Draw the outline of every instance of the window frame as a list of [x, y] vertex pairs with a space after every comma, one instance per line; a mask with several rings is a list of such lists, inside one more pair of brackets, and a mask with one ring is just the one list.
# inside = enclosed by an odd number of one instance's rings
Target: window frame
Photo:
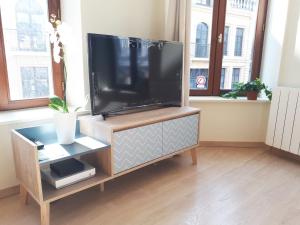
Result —
[[[215, 0], [212, 11], [213, 15], [211, 31], [211, 45], [209, 63], [209, 71], [208, 88], [205, 90], [200, 90], [190, 89], [190, 96], [219, 96], [230, 91], [230, 90], [220, 90], [222, 64], [223, 54], [224, 40], [223, 38], [222, 44], [218, 43], [218, 35], [221, 34], [224, 36], [225, 24], [226, 8], [228, 0]], [[252, 63], [250, 80], [254, 80], [259, 77], [261, 66], [262, 53], [263, 49], [265, 27], [268, 7], [268, 0], [259, 0], [255, 33], [253, 51]]]
[[[0, 11], [0, 111], [9, 110], [29, 108], [36, 107], [47, 106], [49, 103], [49, 98], [42, 98], [19, 100], [10, 100], [10, 94], [8, 76], [6, 59], [4, 42], [3, 29], [2, 23], [1, 10]], [[53, 61], [53, 51], [51, 47], [51, 52], [52, 70], [54, 94], [60, 97], [63, 97], [63, 92], [64, 80], [62, 63], [58, 64]], [[57, 18], [61, 18], [60, 9], [60, 0], [48, 0], [48, 16], [50, 17], [51, 13], [57, 15]]]

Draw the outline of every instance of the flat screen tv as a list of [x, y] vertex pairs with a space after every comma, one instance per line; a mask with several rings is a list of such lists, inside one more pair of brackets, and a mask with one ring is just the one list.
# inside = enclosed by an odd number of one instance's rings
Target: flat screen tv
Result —
[[121, 112], [137, 109], [158, 106], [158, 107], [169, 106], [180, 106], [182, 95], [182, 72], [183, 50], [182, 43], [176, 42], [158, 41], [129, 37], [130, 38], [107, 35], [94, 34], [88, 33], [88, 40], [89, 72], [90, 85], [91, 107], [93, 116], [101, 114], [105, 116], [109, 114], [117, 114]]

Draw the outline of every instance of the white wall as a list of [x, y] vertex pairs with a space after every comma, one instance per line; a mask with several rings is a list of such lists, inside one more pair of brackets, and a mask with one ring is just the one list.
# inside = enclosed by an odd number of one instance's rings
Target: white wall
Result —
[[262, 73], [263, 81], [272, 87], [280, 86], [293, 87], [299, 88], [300, 86], [300, 29], [300, 1], [298, 0], [281, 1], [277, 0], [271, 0], [269, 3], [269, 11], [267, 21], [263, 58], [262, 63]]
[[83, 83], [85, 77], [83, 65], [83, 46], [82, 23], [81, 0], [61, 0], [62, 21], [68, 25], [70, 34], [69, 40], [66, 42], [69, 43], [65, 46], [66, 52], [66, 64], [68, 76], [67, 83], [67, 96], [69, 104], [76, 106], [84, 106], [85, 100], [85, 91]]
[[288, 15], [286, 27], [285, 32], [285, 36], [282, 54], [282, 58], [281, 65], [279, 81], [279, 86], [295, 87], [298, 88], [300, 87], [300, 28], [300, 0], [290, 0], [289, 3]]
[[222, 100], [217, 102], [215, 101], [208, 102], [202, 101], [191, 101], [190, 105], [201, 109], [200, 141], [207, 141], [238, 142], [264, 142], [266, 134], [268, 120], [269, 108], [270, 104], [267, 102], [245, 102], [233, 101], [231, 102]]
[[269, 0], [268, 12], [267, 17], [265, 31], [264, 47], [262, 59], [261, 74], [262, 80], [270, 87], [277, 87], [280, 73], [280, 71], [285, 34], [286, 22], [287, 21], [288, 5], [289, 1]]
[[10, 131], [15, 127], [13, 126], [7, 126], [3, 125], [1, 126], [0, 127], [0, 132], [1, 136], [0, 141], [1, 139], [0, 152], [0, 172], [1, 170], [0, 177], [0, 190], [11, 186], [14, 186], [17, 182], [15, 174], [14, 162], [13, 157], [12, 147], [10, 139]]
[[88, 52], [87, 47], [87, 33], [91, 33], [108, 34], [112, 35], [137, 37], [153, 39], [163, 39], [164, 35], [165, 15], [165, 1], [161, 0], [101, 0], [62, 0], [62, 16], [64, 21], [69, 24], [74, 33], [75, 40], [66, 48], [68, 56], [69, 83], [71, 87], [69, 89], [70, 102], [74, 105], [82, 105], [84, 101], [84, 96], [89, 95], [88, 64], [87, 57]]
[[[14, 186], [18, 183], [16, 178], [14, 164], [13, 153], [11, 141], [11, 130], [13, 129], [25, 127], [35, 126], [39, 125], [43, 123], [48, 123], [51, 121], [48, 119], [44, 119], [37, 121], [32, 121], [32, 118], [36, 117], [40, 117], [40, 115], [36, 115], [36, 113], [32, 112], [31, 113], [31, 117], [29, 114], [29, 117], [25, 119], [29, 122], [22, 122], [5, 124], [1, 124], [0, 127], [0, 182], [0, 190], [13, 186]], [[3, 116], [2, 112], [1, 114], [0, 112], [0, 117]], [[44, 111], [40, 112], [38, 113], [44, 113]]]

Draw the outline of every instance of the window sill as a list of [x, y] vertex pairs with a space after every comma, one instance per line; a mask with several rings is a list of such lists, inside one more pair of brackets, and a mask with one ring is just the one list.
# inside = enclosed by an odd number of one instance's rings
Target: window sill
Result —
[[[47, 107], [40, 107], [38, 108], [34, 108], [18, 110], [4, 111], [0, 112], [0, 126], [3, 125], [15, 124], [32, 122], [36, 122], [43, 121], [48, 122], [52, 119], [53, 115], [53, 110], [52, 110]], [[84, 115], [90, 112], [87, 110], [82, 110], [78, 112], [78, 115]]]
[[190, 96], [189, 98], [189, 102], [193, 103], [197, 102], [210, 103], [245, 103], [260, 104], [264, 103], [265, 104], [269, 104], [270, 102], [268, 99], [264, 98], [258, 98], [258, 100], [247, 100], [247, 98], [245, 97], [240, 97], [236, 99], [229, 99], [216, 96]]

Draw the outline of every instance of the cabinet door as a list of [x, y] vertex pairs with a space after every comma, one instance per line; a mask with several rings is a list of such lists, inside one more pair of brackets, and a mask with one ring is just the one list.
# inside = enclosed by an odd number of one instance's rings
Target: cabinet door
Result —
[[160, 157], [162, 154], [162, 123], [158, 123], [149, 125], [117, 132], [113, 133], [113, 168], [115, 174], [126, 170]]
[[171, 120], [163, 122], [163, 155], [166, 155], [174, 152], [197, 144], [198, 142], [198, 135], [199, 128], [198, 130], [199, 122], [199, 114], [195, 114], [197, 115], [193, 115], [181, 118]]

